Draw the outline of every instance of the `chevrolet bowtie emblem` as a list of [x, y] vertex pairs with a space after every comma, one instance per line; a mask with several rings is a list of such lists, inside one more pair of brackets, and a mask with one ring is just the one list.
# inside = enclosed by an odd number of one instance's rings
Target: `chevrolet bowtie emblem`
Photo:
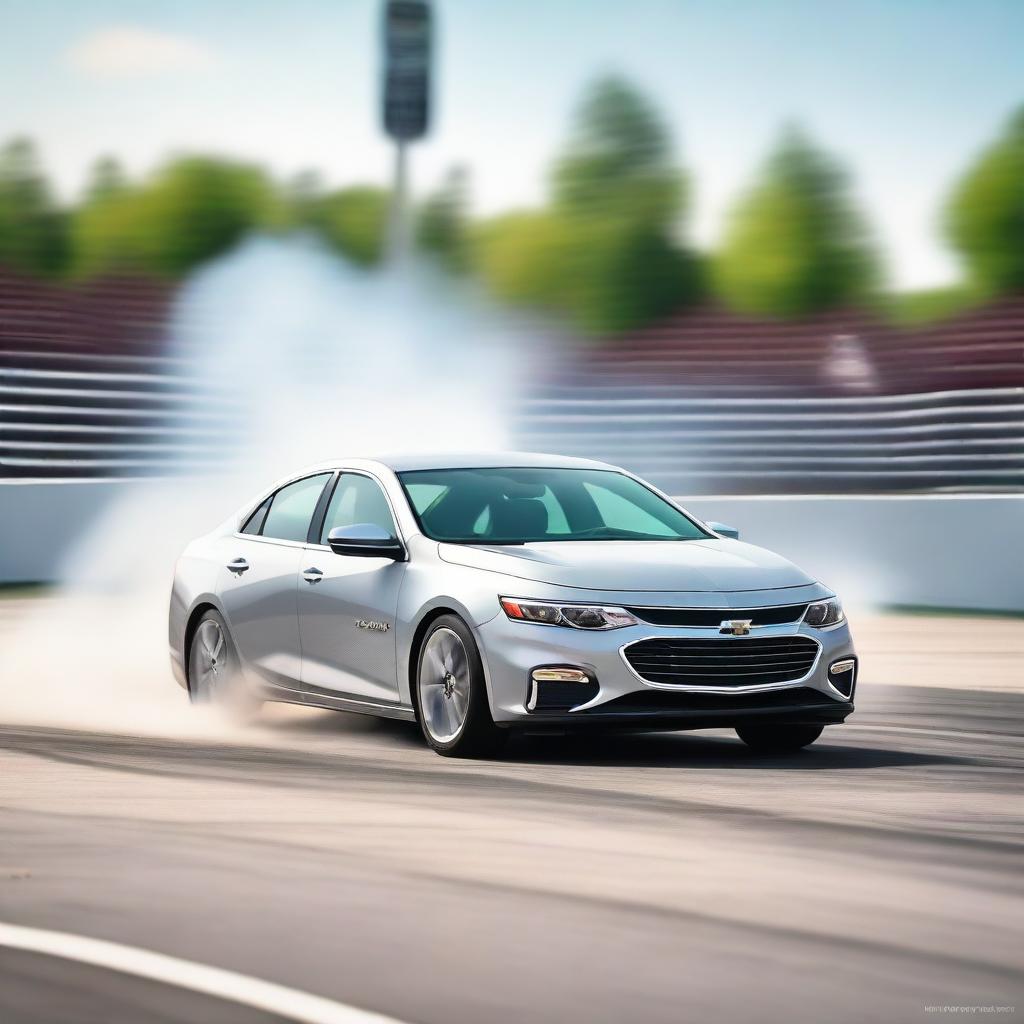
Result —
[[720, 623], [720, 634], [730, 634], [736, 636], [744, 636], [749, 634], [752, 622], [752, 620], [725, 620]]

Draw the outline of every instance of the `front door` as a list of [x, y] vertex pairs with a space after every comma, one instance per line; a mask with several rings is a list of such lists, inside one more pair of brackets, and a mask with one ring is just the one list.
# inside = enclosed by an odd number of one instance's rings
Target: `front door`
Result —
[[344, 471], [339, 477], [325, 515], [319, 538], [304, 551], [298, 590], [298, 606], [302, 656], [302, 684], [305, 691], [393, 705], [399, 701], [394, 617], [407, 564], [386, 559], [336, 555], [326, 545], [327, 536], [334, 527], [373, 524], [398, 536], [391, 510], [380, 484], [369, 475]]

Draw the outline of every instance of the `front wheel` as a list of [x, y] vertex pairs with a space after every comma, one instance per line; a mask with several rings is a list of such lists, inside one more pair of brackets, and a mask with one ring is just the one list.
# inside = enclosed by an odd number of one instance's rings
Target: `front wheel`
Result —
[[779, 754], [792, 753], [804, 748], [814, 742], [823, 732], [823, 726], [792, 724], [760, 724], [739, 726], [735, 730], [740, 739], [750, 747], [758, 752]]
[[483, 757], [500, 749], [506, 734], [495, 725], [491, 716], [480, 654], [472, 634], [462, 619], [452, 615], [443, 615], [432, 624], [421, 645], [417, 667], [417, 700], [420, 725], [429, 746], [442, 756], [463, 757]]

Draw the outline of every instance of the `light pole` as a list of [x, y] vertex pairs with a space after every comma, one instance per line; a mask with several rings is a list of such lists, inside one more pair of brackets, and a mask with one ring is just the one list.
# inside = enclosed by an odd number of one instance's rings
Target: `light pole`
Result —
[[432, 40], [432, 12], [429, 0], [385, 0], [383, 18], [383, 124], [386, 134], [396, 142], [394, 176], [386, 239], [387, 259], [392, 263], [403, 262], [411, 252], [412, 234], [409, 194], [408, 145], [425, 136], [429, 128], [430, 112], [430, 83]]

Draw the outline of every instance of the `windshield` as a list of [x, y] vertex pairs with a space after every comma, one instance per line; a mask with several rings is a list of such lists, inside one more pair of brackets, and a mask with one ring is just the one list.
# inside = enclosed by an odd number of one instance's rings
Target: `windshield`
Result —
[[510, 468], [415, 470], [398, 474], [425, 535], [435, 540], [459, 543], [516, 544], [550, 541], [668, 541], [702, 539], [711, 535], [640, 482], [613, 470]]

